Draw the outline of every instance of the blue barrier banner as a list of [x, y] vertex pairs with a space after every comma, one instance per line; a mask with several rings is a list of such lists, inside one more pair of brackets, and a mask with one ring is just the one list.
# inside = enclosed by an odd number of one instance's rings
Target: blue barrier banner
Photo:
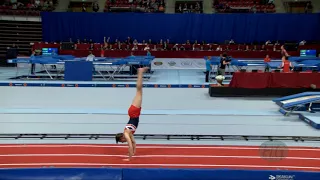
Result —
[[92, 81], [93, 71], [93, 63], [88, 61], [66, 61], [65, 64], [65, 73], [64, 80], [67, 81]]
[[123, 180], [140, 180], [144, 179], [159, 180], [216, 180], [319, 180], [320, 176], [320, 173], [314, 173], [286, 171], [266, 171], [232, 170], [223, 170], [189, 169], [191, 170], [183, 169], [123, 169]]
[[320, 172], [306, 172], [284, 171], [264, 171], [242, 170], [235, 170], [221, 169], [219, 170], [207, 169], [137, 169], [139, 168], [132, 169], [102, 168], [42, 168], [38, 169], [0, 169], [0, 179], [3, 180], [320, 180]]
[[122, 169], [118, 169], [112, 168], [114, 169], [102, 168], [73, 168], [75, 169], [69, 168], [41, 168], [37, 169], [0, 169], [0, 180], [122, 180]]
[[[68, 41], [70, 37], [74, 41], [77, 39], [91, 39], [96, 42], [102, 42], [104, 37], [111, 37], [113, 42], [116, 39], [123, 41], [129, 36], [139, 41], [151, 39], [155, 42], [159, 42], [160, 39], [169, 39], [173, 43], [184, 43], [188, 40], [194, 41], [194, 40], [219, 43], [223, 43], [226, 40], [234, 39], [238, 43], [264, 42], [268, 40], [274, 41], [278, 40], [283, 41], [299, 41], [303, 40], [310, 41], [315, 41], [320, 40], [318, 33], [320, 30], [320, 14], [287, 14], [283, 13], [279, 14], [201, 14], [158, 14], [114, 13], [94, 13], [42, 12], [41, 16], [42, 20], [43, 34], [43, 39], [48, 42], [61, 41]], [[151, 34], [144, 32], [152, 32]]]

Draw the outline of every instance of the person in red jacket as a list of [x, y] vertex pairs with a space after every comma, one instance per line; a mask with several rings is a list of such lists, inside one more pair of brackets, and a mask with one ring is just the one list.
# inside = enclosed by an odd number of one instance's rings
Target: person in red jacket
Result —
[[282, 67], [283, 71], [281, 72], [286, 72], [284, 73], [289, 72], [292, 70], [290, 69], [293, 69], [292, 63], [288, 60], [288, 56], [283, 56], [282, 61], [281, 69]]

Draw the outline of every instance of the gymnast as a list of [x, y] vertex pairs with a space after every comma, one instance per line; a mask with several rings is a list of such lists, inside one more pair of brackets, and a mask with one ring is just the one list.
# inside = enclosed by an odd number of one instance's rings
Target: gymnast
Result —
[[138, 127], [139, 121], [139, 117], [141, 112], [142, 98], [143, 77], [143, 73], [147, 71], [149, 69], [146, 67], [144, 68], [139, 68], [138, 71], [138, 75], [136, 85], [136, 94], [130, 107], [128, 110], [129, 120], [125, 128], [123, 133], [120, 133], [116, 134], [115, 139], [116, 139], [116, 143], [120, 142], [123, 143], [127, 142], [128, 144], [129, 149], [128, 158], [123, 160], [126, 161], [130, 161], [130, 158], [135, 154], [136, 150], [136, 143], [133, 135]]

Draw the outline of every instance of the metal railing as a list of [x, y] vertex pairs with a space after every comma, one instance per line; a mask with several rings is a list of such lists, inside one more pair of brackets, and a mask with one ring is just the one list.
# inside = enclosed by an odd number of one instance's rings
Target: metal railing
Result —
[[[229, 140], [238, 141], [281, 141], [304, 142], [320, 142], [320, 137], [300, 136], [270, 136], [248, 135], [162, 135], [140, 134], [135, 135], [135, 139], [144, 140], [160, 140], [177, 141], [181, 140], [200, 141], [225, 141]], [[0, 139], [11, 140], [29, 140], [33, 139], [40, 140], [80, 140], [78, 139], [87, 140], [98, 140], [114, 139], [116, 135], [112, 134], [0, 134]]]

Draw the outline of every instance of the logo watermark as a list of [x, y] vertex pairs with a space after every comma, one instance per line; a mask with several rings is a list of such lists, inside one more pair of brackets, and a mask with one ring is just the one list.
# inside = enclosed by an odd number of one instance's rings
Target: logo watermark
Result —
[[280, 141], [268, 141], [263, 143], [262, 143], [259, 149], [259, 153], [262, 159], [269, 161], [280, 161], [286, 158], [288, 154], [288, 148], [285, 143], [284, 143]]
[[294, 180], [295, 179], [295, 175], [269, 175], [269, 180]]

